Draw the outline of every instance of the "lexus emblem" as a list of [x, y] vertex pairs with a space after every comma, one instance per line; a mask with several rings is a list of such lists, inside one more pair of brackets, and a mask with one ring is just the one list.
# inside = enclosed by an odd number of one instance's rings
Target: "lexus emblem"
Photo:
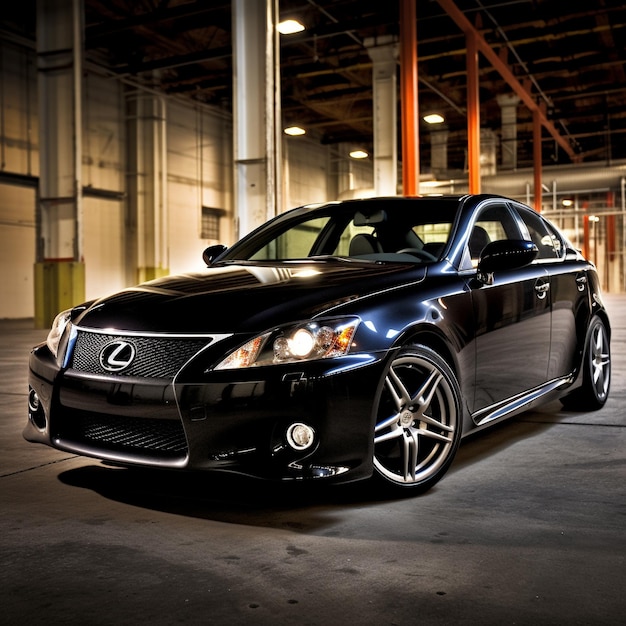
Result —
[[103, 369], [109, 372], [120, 372], [130, 366], [135, 356], [135, 347], [126, 341], [118, 340], [107, 344], [101, 351], [99, 357], [100, 363]]

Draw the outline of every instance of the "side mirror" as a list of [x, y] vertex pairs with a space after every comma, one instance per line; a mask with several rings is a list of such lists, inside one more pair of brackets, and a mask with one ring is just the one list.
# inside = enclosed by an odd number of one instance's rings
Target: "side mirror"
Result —
[[532, 241], [522, 240], [499, 240], [490, 243], [485, 247], [480, 256], [478, 263], [478, 272], [477, 277], [479, 281], [485, 284], [491, 284], [493, 280], [492, 273], [498, 271], [517, 269], [527, 266], [534, 261], [539, 252], [538, 248]]
[[212, 265], [215, 260], [223, 253], [227, 250], [227, 247], [223, 245], [213, 245], [206, 248], [203, 252], [202, 257], [207, 266]]

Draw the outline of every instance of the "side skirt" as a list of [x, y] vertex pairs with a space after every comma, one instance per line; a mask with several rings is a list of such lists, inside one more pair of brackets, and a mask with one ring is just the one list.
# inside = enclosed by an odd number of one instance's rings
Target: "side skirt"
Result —
[[529, 409], [540, 401], [545, 402], [548, 395], [560, 389], [573, 383], [575, 379], [574, 373], [570, 375], [552, 380], [545, 384], [523, 393], [490, 406], [484, 408], [471, 415], [472, 420], [477, 428], [514, 415]]

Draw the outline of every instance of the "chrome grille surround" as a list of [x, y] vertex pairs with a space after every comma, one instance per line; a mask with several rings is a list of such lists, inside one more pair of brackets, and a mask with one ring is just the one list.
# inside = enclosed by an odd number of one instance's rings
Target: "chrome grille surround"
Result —
[[99, 356], [104, 347], [115, 341], [124, 341], [134, 346], [136, 356], [131, 364], [122, 371], [115, 373], [115, 376], [157, 379], [173, 379], [177, 372], [194, 356], [204, 348], [230, 335], [187, 335], [120, 333], [97, 331], [75, 327], [76, 336], [69, 364], [70, 368], [80, 372], [111, 376], [101, 365]]

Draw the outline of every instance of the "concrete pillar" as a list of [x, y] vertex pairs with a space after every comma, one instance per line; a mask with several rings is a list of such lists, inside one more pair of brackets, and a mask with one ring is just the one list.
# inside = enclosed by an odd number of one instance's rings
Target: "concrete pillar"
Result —
[[398, 47], [396, 39], [390, 36], [365, 39], [364, 44], [373, 63], [373, 106], [374, 122], [373, 127], [374, 149], [374, 187], [376, 195], [396, 195], [397, 191], [398, 154], [397, 147], [397, 69]]
[[128, 173], [127, 178], [128, 200], [128, 230], [126, 243], [129, 273], [127, 280], [132, 283], [145, 281], [167, 275], [169, 270], [167, 186], [166, 102], [162, 97], [133, 89], [126, 94], [127, 127], [127, 151]]
[[238, 220], [238, 237], [243, 236], [282, 210], [280, 165], [281, 156], [279, 59], [278, 32], [275, 27], [278, 15], [278, 0], [232, 0], [234, 118], [235, 204]]
[[431, 131], [431, 167], [432, 173], [435, 178], [438, 178], [443, 175], [444, 176], [448, 169], [448, 154], [447, 149], [449, 132], [447, 129], [439, 128], [439, 129]]
[[497, 97], [497, 101], [501, 108], [501, 167], [505, 170], [515, 170], [517, 167], [517, 107], [521, 99], [516, 94], [502, 94]]
[[[336, 192], [334, 196], [338, 199], [352, 198], [355, 187], [353, 168], [353, 160], [342, 155], [342, 157], [337, 157], [332, 160], [334, 170], [333, 174], [336, 179]], [[349, 144], [340, 143], [336, 147], [339, 154], [344, 155], [349, 153], [351, 146]]]
[[85, 297], [85, 277], [82, 246], [82, 186], [81, 179], [82, 157], [82, 66], [83, 44], [83, 2], [79, 0], [37, 0], [37, 59], [38, 81], [40, 170], [37, 219], [37, 255], [35, 267], [35, 325], [39, 328], [46, 328], [58, 312], [81, 302]]
[[495, 131], [484, 128], [480, 130], [480, 170], [482, 176], [491, 176], [496, 174], [497, 168], [497, 137]]

